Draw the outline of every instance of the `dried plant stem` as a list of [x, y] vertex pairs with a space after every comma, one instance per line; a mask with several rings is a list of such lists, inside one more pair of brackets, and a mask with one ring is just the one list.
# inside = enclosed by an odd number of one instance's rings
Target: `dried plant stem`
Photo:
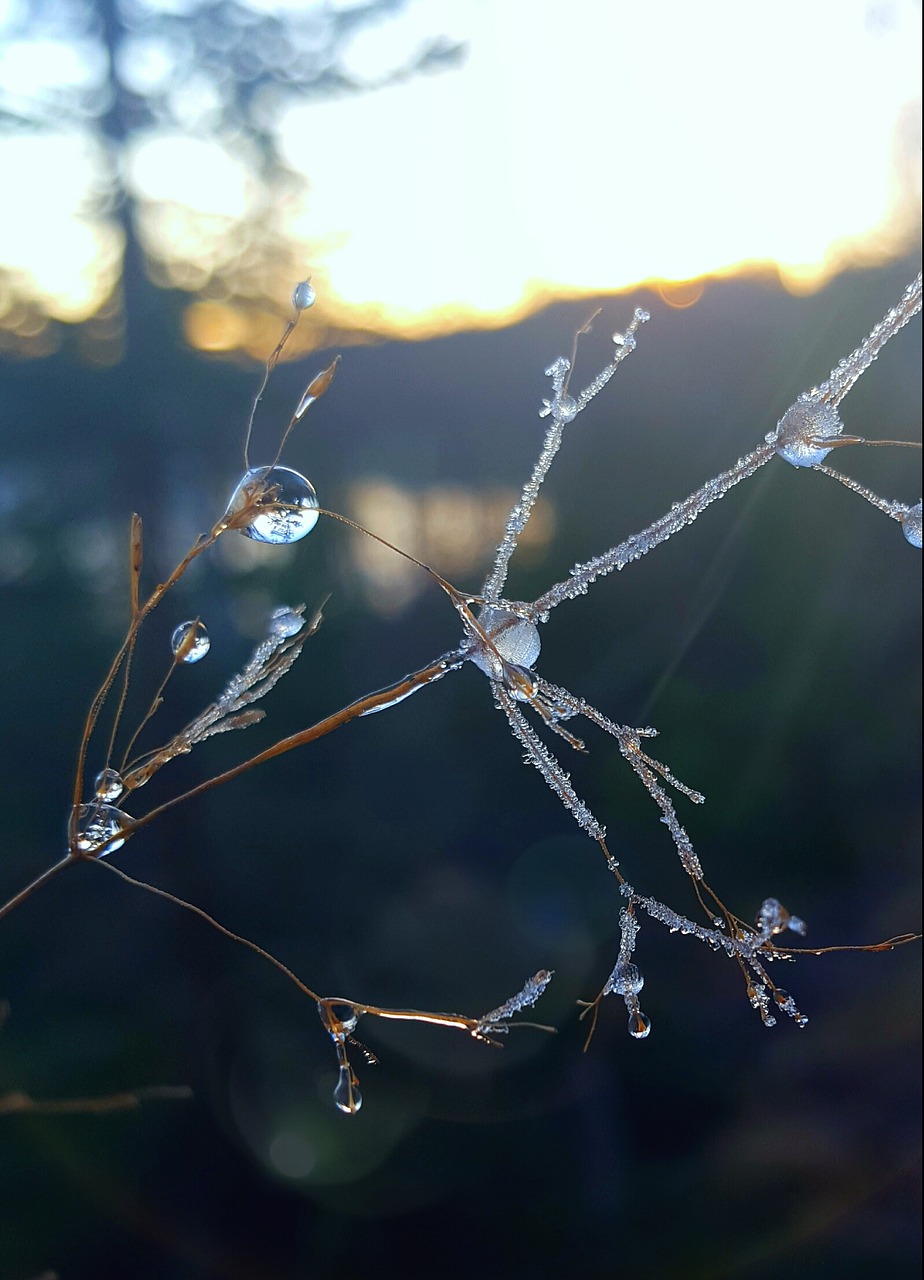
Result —
[[144, 1102], [152, 1100], [187, 1100], [193, 1097], [193, 1090], [187, 1086], [150, 1086], [99, 1097], [85, 1098], [34, 1099], [29, 1095], [18, 1090], [0, 1097], [0, 1115], [15, 1114], [45, 1115], [52, 1114], [98, 1114], [136, 1109]]
[[0, 919], [2, 919], [28, 898], [72, 862], [76, 860], [72, 855], [68, 854], [58, 862], [54, 864], [16, 894], [0, 907]]
[[75, 817], [82, 798], [86, 755], [90, 739], [107, 696], [122, 664], [133, 645], [140, 626], [165, 595], [182, 576], [193, 561], [213, 544], [224, 530], [225, 526], [218, 523], [209, 534], [201, 538], [187, 553], [166, 580], [158, 585], [144, 604], [135, 612], [125, 639], [115, 656], [105, 677], [89, 708], [80, 739], [74, 783], [70, 836], [72, 843], [75, 835], [73, 828]]
[[124, 827], [122, 833], [127, 838], [168, 810], [209, 790], [232, 780], [254, 767], [322, 737], [360, 717], [382, 710], [402, 700], [461, 665], [465, 656], [461, 651], [453, 651], [425, 667], [374, 693], [366, 695], [311, 726], [287, 737], [228, 770], [167, 801]]
[[253, 941], [228, 929], [203, 909], [188, 901], [165, 890], [133, 877], [110, 862], [97, 858], [85, 859], [117, 876], [125, 882], [184, 909], [199, 917], [228, 939], [242, 945], [270, 963], [292, 982], [302, 993], [318, 1003], [322, 998], [298, 978], [284, 963]]

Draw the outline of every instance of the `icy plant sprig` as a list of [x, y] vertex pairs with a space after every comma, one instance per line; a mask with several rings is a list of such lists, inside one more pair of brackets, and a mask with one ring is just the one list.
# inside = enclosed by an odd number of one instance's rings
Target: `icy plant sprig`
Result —
[[[921, 308], [920, 276], [859, 348], [836, 368], [825, 383], [800, 397], [758, 448], [709, 481], [644, 530], [572, 570], [569, 577], [529, 603], [502, 598], [510, 562], [567, 427], [578, 416], [636, 346], [636, 333], [648, 314], [637, 310], [625, 333], [615, 334], [613, 358], [582, 392], [572, 398], [569, 387], [580, 330], [569, 358], [550, 365], [551, 393], [539, 415], [551, 419], [537, 463], [507, 521], [493, 564], [480, 595], [463, 593], [428, 566], [342, 515], [322, 509], [308, 479], [278, 462], [290, 432], [332, 383], [339, 358], [309, 382], [268, 466], [250, 467], [249, 448], [255, 414], [270, 376], [302, 311], [313, 303], [314, 293], [307, 281], [295, 288], [295, 314], [269, 359], [249, 416], [244, 451], [244, 472], [221, 519], [191, 549], [170, 576], [141, 604], [142, 535], [140, 518], [133, 516], [130, 538], [131, 619], [127, 635], [90, 708], [79, 748], [67, 856], [0, 908], [1, 918], [68, 864], [90, 860], [134, 885], [191, 911], [224, 935], [268, 960], [316, 1004], [335, 1046], [339, 1072], [334, 1101], [341, 1110], [355, 1114], [361, 1104], [359, 1084], [347, 1052], [359, 1016], [367, 1015], [461, 1028], [488, 1042], [506, 1030], [511, 1017], [539, 999], [552, 975], [541, 970], [518, 994], [482, 1017], [388, 1009], [352, 1000], [319, 996], [272, 954], [218, 922], [200, 907], [130, 876], [107, 860], [126, 840], [169, 809], [294, 748], [312, 742], [355, 719], [390, 708], [470, 660], [490, 681], [494, 700], [526, 757], [585, 832], [599, 844], [626, 900], [619, 917], [621, 943], [615, 968], [591, 1008], [594, 1025], [602, 998], [614, 992], [625, 999], [633, 1037], [645, 1038], [651, 1025], [637, 1003], [643, 979], [632, 958], [641, 912], [671, 930], [693, 936], [735, 959], [746, 977], [748, 998], [769, 1026], [774, 1022], [771, 1000], [801, 1026], [806, 1020], [787, 993], [770, 982], [763, 961], [835, 950], [882, 950], [910, 940], [911, 934], [869, 946], [793, 950], [774, 941], [783, 927], [803, 931], [773, 898], [764, 903], [755, 928], [732, 914], [705, 881], [700, 861], [662, 782], [696, 804], [704, 799], [641, 748], [657, 731], [619, 725], [579, 697], [541, 677], [534, 669], [542, 647], [538, 628], [557, 605], [587, 591], [596, 579], [637, 559], [696, 519], [709, 506], [778, 453], [796, 466], [811, 466], [835, 477], [900, 522], [909, 541], [920, 547], [920, 508], [885, 502], [820, 462], [827, 452], [842, 445], [899, 443], [844, 436], [836, 410], [844, 396], [890, 338]], [[369, 694], [136, 818], [114, 807], [170, 760], [217, 733], [249, 726], [264, 716], [252, 706], [288, 672], [322, 617], [319, 609], [306, 629], [301, 607], [276, 609], [265, 639], [215, 702], [161, 747], [130, 759], [136, 740], [160, 708], [167, 682], [177, 669], [206, 655], [209, 637], [200, 618], [179, 624], [173, 635], [173, 661], [148, 710], [130, 738], [118, 770], [112, 764], [140, 627], [197, 557], [230, 531], [273, 545], [294, 542], [309, 534], [324, 515], [384, 544], [428, 573], [450, 600], [463, 624], [462, 645], [386, 688]], [[710, 925], [700, 925], [631, 887], [606, 847], [604, 827], [576, 793], [569, 776], [526, 717], [527, 710], [579, 752], [586, 746], [564, 723], [581, 717], [615, 739], [620, 751], [655, 802]], [[87, 756], [101, 712], [121, 669], [122, 681], [105, 760], [89, 803], [81, 800]]]

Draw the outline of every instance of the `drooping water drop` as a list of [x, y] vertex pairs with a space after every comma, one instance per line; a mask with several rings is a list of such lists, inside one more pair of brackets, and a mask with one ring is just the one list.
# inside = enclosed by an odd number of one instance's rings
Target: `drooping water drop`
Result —
[[516, 700], [523, 702], [530, 702], [536, 695], [539, 689], [539, 679], [529, 668], [518, 664], [508, 664], [505, 674], [505, 684]]
[[201, 621], [189, 620], [178, 625], [173, 632], [171, 638], [171, 648], [175, 657], [185, 664], [192, 664], [198, 662], [208, 653], [211, 642], [206, 628]]
[[298, 633], [304, 625], [304, 619], [294, 610], [287, 606], [281, 606], [273, 611], [270, 618], [269, 629], [270, 634], [277, 637], [288, 638]]
[[308, 480], [298, 472], [283, 466], [267, 467], [251, 468], [242, 478], [231, 497], [226, 513], [226, 518], [235, 516], [252, 507], [258, 510], [252, 522], [239, 530], [247, 537], [259, 542], [277, 545], [292, 543], [306, 536], [317, 524], [319, 503], [315, 490]]
[[81, 805], [78, 811], [76, 845], [78, 850], [85, 853], [94, 852], [101, 858], [120, 848], [125, 842], [124, 837], [120, 837], [120, 833], [131, 820], [130, 816], [110, 805], [96, 801], [90, 804]]
[[124, 790], [124, 785], [120, 774], [115, 769], [106, 768], [97, 775], [94, 784], [94, 791], [97, 798], [105, 802], [111, 802], [117, 800]]
[[[500, 656], [506, 663], [527, 668], [533, 666], [539, 656], [541, 645], [538, 629], [532, 622], [506, 609], [487, 606], [481, 609], [478, 621]], [[503, 679], [503, 669], [495, 654], [482, 643], [477, 643], [472, 646], [471, 659], [491, 679]]]
[[334, 1089], [333, 1096], [336, 1107], [345, 1114], [357, 1114], [362, 1107], [362, 1097], [357, 1078], [348, 1065], [344, 1064], [339, 1067], [338, 1081]]
[[922, 548], [922, 503], [920, 499], [917, 504], [909, 509], [902, 517], [901, 524], [904, 536], [911, 545], [917, 548]]
[[301, 311], [309, 309], [314, 303], [316, 299], [316, 291], [308, 279], [297, 284], [293, 292], [292, 299], [293, 304], [296, 310]]
[[639, 1009], [631, 1010], [628, 1025], [629, 1034], [634, 1038], [639, 1039], [645, 1038], [649, 1035], [651, 1027], [650, 1019]]

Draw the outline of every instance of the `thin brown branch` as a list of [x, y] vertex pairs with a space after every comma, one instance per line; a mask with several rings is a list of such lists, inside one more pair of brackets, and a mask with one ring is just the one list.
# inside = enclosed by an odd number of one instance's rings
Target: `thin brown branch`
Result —
[[187, 1086], [151, 1086], [98, 1097], [51, 1099], [35, 1099], [22, 1091], [14, 1091], [0, 1096], [0, 1115], [25, 1114], [37, 1115], [60, 1114], [98, 1114], [136, 1109], [145, 1102], [155, 1100], [187, 1100], [193, 1097], [193, 1090]]

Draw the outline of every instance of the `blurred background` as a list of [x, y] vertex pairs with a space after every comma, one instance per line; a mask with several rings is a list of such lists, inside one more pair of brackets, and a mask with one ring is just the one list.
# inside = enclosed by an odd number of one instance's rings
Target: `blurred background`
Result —
[[[637, 304], [653, 314], [611, 387], [572, 427], [515, 563], [510, 593], [526, 599], [650, 520], [759, 442], [798, 393], [825, 376], [898, 298], [920, 264], [920, 6], [903, 0], [777, 5], [310, 0], [0, 0], [0, 531], [3, 898], [59, 857], [82, 718], [127, 624], [127, 522], [142, 513], [148, 590], [219, 515], [241, 473], [244, 426], [296, 282], [310, 275], [318, 293], [262, 398], [250, 460], [268, 462], [304, 386], [340, 350], [338, 379], [293, 435], [283, 461], [310, 476], [324, 505], [352, 516], [477, 591], [508, 511], [540, 448], [544, 370], [597, 305], [604, 313], [579, 350], [578, 383], [596, 373]], [[560, 1033], [512, 1032], [502, 1052], [435, 1028], [361, 1022], [379, 1066], [362, 1066], [363, 1112], [350, 1119], [333, 1110], [334, 1054], [311, 1005], [267, 965], [181, 912], [87, 866], [65, 873], [0, 926], [0, 1093], [71, 1099], [152, 1085], [191, 1085], [194, 1097], [107, 1115], [0, 1115], [0, 1277], [295, 1280], [331, 1275], [659, 1278], [916, 1276], [920, 1273], [919, 950], [809, 958], [779, 976], [812, 1021], [766, 1030], [748, 1005], [737, 968], [690, 941], [643, 923], [638, 949], [651, 1037], [630, 1040], [622, 1001], [606, 1000], [589, 1053], [574, 1002], [596, 995], [616, 960], [619, 898], [596, 850], [521, 758], [479, 672], [469, 667], [384, 714], [363, 720], [170, 813], [112, 857], [130, 873], [190, 899], [278, 955], [316, 989], [373, 1003], [484, 1013], [544, 966], [557, 973], [536, 1014]], [[774, 462], [657, 553], [552, 614], [539, 668], [619, 721], [659, 728], [655, 752], [708, 803], [678, 806], [715, 888], [746, 919], [772, 894], [808, 921], [810, 945], [871, 942], [920, 926], [920, 562], [894, 523], [830, 480]], [[213, 639], [207, 659], [178, 673], [145, 744], [153, 747], [197, 713], [241, 666], [277, 604], [325, 605], [325, 622], [246, 737], [226, 734], [171, 765], [129, 807], [139, 813], [456, 645], [455, 615], [424, 574], [325, 520], [303, 544], [274, 549], [229, 534], [150, 619], [136, 657], [127, 717], [137, 720], [166, 669], [173, 626], [201, 614]], [[589, 756], [563, 760], [632, 882], [692, 914], [695, 905], [654, 807], [610, 742], [588, 732]], [[920, 432], [919, 320], [893, 341], [844, 404], [848, 431], [903, 439]], [[860, 449], [837, 462], [883, 496], [913, 504], [921, 492], [919, 453]]]

